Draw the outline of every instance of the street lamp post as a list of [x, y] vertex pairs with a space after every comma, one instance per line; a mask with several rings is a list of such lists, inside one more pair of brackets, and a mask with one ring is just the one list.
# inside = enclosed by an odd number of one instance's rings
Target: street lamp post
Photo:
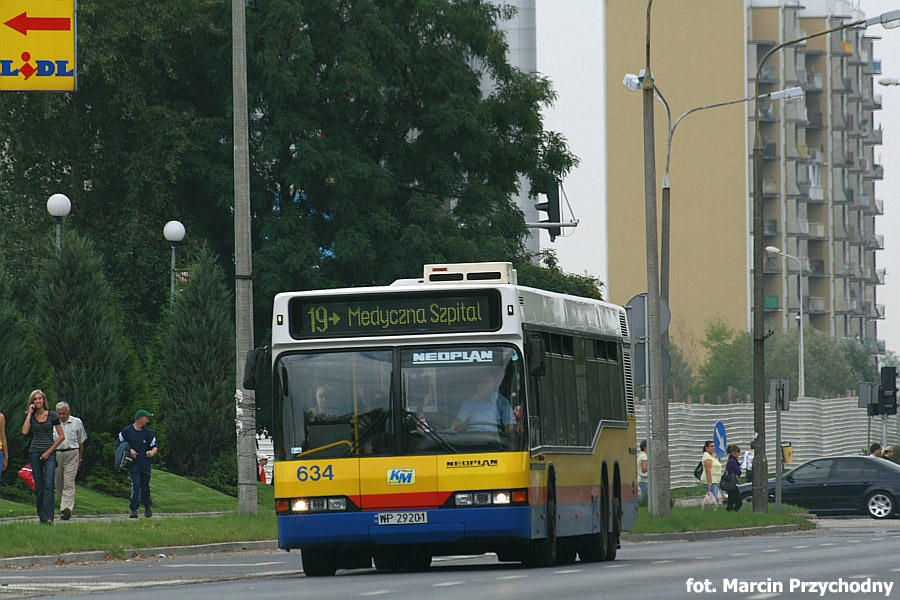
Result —
[[[658, 86], [653, 82], [656, 99], [665, 107], [668, 127], [666, 158], [662, 189], [662, 200], [660, 238], [661, 245], [660, 252], [660, 296], [664, 301], [669, 301], [670, 247], [670, 161], [673, 136], [677, 127], [683, 119], [689, 115], [703, 110], [748, 102], [757, 99], [753, 96], [705, 105], [693, 108], [680, 115], [673, 124], [669, 105]], [[803, 89], [799, 87], [792, 87], [761, 95], [757, 98], [784, 99], [798, 98], [803, 96]], [[626, 74], [622, 84], [630, 91], [638, 91], [643, 87], [644, 70], [637, 74]]]
[[61, 234], [62, 218], [68, 215], [71, 210], [71, 200], [64, 194], [57, 193], [50, 196], [47, 202], [47, 209], [50, 215], [53, 216], [56, 222], [56, 245], [58, 250], [61, 249]]
[[[754, 112], [753, 189], [752, 217], [753, 221], [753, 371], [754, 384], [753, 388], [755, 453], [753, 467], [754, 473], [768, 473], [768, 465], [766, 457], [765, 428], [765, 380], [764, 345], [766, 337], [764, 318], [764, 287], [763, 272], [764, 250], [763, 229], [762, 158], [763, 150], [760, 129], [760, 107], [757, 99]], [[769, 50], [758, 63], [754, 81], [754, 96], [758, 98], [761, 73], [768, 58], [784, 47], [849, 28], [889, 23], [900, 20], [900, 10], [894, 10], [869, 19], [862, 19], [781, 43]], [[753, 512], [768, 512], [768, 491], [765, 477], [755, 477], [753, 484]]]
[[173, 220], [166, 223], [163, 231], [165, 239], [170, 242], [171, 248], [170, 290], [170, 303], [174, 303], [176, 291], [175, 285], [176, 273], [176, 244], [182, 241], [185, 235], [185, 228], [183, 224], [177, 220]]
[[783, 252], [778, 248], [774, 246], [766, 246], [766, 252], [781, 255], [784, 259], [788, 259], [796, 261], [798, 268], [798, 291], [799, 307], [798, 311], [799, 325], [798, 377], [798, 397], [806, 397], [805, 392], [804, 346], [803, 328], [804, 330], [803, 315], [802, 275], [803, 265], [799, 258]]
[[647, 5], [646, 24], [646, 53], [645, 78], [643, 84], [643, 120], [646, 248], [647, 276], [647, 317], [649, 358], [648, 381], [649, 385], [648, 394], [653, 419], [650, 440], [650, 490], [649, 509], [654, 516], [665, 517], [669, 515], [670, 479], [670, 464], [668, 454], [668, 408], [662, 393], [662, 382], [659, 279], [656, 195], [656, 176], [653, 103], [654, 95], [650, 65], [650, 14], [653, 0], [649, 0]]

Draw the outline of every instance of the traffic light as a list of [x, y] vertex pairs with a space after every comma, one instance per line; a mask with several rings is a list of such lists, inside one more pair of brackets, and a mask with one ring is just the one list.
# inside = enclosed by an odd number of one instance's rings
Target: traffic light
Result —
[[[544, 223], [561, 223], [559, 188], [558, 182], [555, 182], [551, 188], [546, 194], [547, 200], [534, 205], [537, 210], [546, 212], [548, 217], [547, 221], [540, 221]], [[552, 227], [547, 229], [551, 242], [556, 240], [554, 239], [561, 234], [561, 227]]]
[[888, 415], [893, 415], [897, 414], [897, 395], [896, 368], [891, 366], [881, 367], [881, 389], [879, 395], [879, 414]]

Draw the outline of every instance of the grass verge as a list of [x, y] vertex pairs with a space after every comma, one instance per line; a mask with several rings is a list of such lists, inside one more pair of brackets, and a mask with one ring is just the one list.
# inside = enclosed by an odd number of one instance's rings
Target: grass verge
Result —
[[781, 513], [775, 513], [771, 507], [769, 513], [754, 513], [750, 506], [745, 505], [740, 512], [728, 512], [723, 508], [713, 511], [707, 511], [699, 507], [673, 507], [667, 517], [663, 518], [654, 517], [645, 507], [639, 507], [639, 516], [631, 532], [637, 534], [720, 530], [725, 529], [792, 524], [797, 524], [802, 529], [811, 529], [816, 526], [808, 518], [808, 513], [799, 507], [784, 505]]
[[0, 546], [0, 558], [30, 555], [50, 555], [71, 552], [100, 550], [115, 558], [124, 558], [126, 549], [165, 546], [175, 546], [234, 541], [268, 540], [277, 538], [277, 526], [274, 511], [270, 510], [254, 515], [240, 515], [233, 513], [224, 515], [204, 517], [179, 517], [130, 520], [70, 522], [64, 525], [44, 526], [34, 521], [5, 523], [1, 525], [3, 542]]
[[[237, 511], [237, 499], [182, 477], [164, 471], [154, 470], [151, 477], [152, 497], [155, 512], [167, 513], [190, 512]], [[90, 515], [123, 514], [129, 512], [129, 499], [110, 496], [80, 485], [76, 485], [75, 515]], [[36, 508], [33, 503], [29, 504], [0, 500], [0, 517], [31, 516], [36, 514]], [[274, 488], [270, 485], [257, 485], [260, 512], [274, 510]], [[128, 475], [123, 472], [123, 477], [127, 479]]]

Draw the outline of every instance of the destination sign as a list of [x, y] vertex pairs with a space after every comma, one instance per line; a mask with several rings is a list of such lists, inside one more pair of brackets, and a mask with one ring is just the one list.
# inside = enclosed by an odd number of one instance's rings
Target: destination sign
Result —
[[292, 337], [299, 339], [315, 337], [355, 337], [359, 336], [494, 331], [500, 328], [499, 296], [494, 290], [442, 294], [402, 294], [304, 298], [293, 298], [289, 305], [290, 331]]

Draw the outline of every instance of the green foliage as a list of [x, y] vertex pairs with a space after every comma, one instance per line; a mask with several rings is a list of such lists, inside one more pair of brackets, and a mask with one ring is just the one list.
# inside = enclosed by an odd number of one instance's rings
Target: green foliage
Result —
[[520, 260], [515, 263], [517, 272], [518, 284], [576, 296], [587, 297], [602, 300], [602, 283], [596, 278], [587, 274], [581, 275], [566, 273], [560, 269], [555, 250], [547, 249], [538, 254], [539, 264], [535, 264], [529, 260]]
[[713, 318], [706, 323], [706, 338], [699, 343], [708, 351], [707, 360], [698, 368], [697, 392], [712, 397], [718, 395], [727, 396], [729, 386], [732, 386], [737, 397], [743, 397], [752, 391], [752, 351], [750, 335], [746, 332], [738, 332], [722, 318]]
[[[804, 329], [804, 352], [805, 390], [807, 396], [824, 398], [842, 395], [848, 390], [856, 390], [859, 381], [877, 381], [877, 371], [869, 348], [852, 340], [838, 340], [809, 326]], [[710, 396], [727, 395], [729, 386], [733, 387], [736, 397], [742, 398], [752, 393], [752, 342], [747, 332], [737, 332], [721, 318], [707, 322], [706, 337], [700, 344], [708, 350], [707, 360], [699, 367], [697, 392]], [[791, 397], [797, 397], [799, 388], [798, 373], [799, 343], [797, 330], [789, 330], [770, 337], [766, 342], [766, 379], [789, 379]]]
[[45, 349], [49, 363], [54, 370], [57, 386], [57, 398], [48, 397], [49, 402], [65, 401], [70, 404], [73, 414], [80, 416], [89, 432], [117, 432], [123, 423], [117, 420], [123, 401], [122, 377], [125, 371], [128, 342], [125, 335], [121, 316], [117, 310], [117, 298], [104, 275], [101, 259], [87, 240], [72, 232], [64, 234], [62, 249], [46, 261], [43, 276], [36, 286], [34, 303], [35, 331]]
[[169, 445], [165, 455], [167, 468], [176, 473], [202, 478], [211, 470], [214, 460], [220, 453], [235, 444], [234, 415], [234, 327], [232, 295], [225, 286], [223, 271], [206, 250], [200, 252], [196, 263], [191, 269], [191, 281], [177, 296], [158, 341], [154, 354], [163, 392], [157, 417], [164, 424]]
[[809, 520], [806, 510], [790, 505], [783, 505], [783, 512], [777, 513], [772, 511], [765, 513], [755, 513], [746, 503], [739, 512], [727, 512], [723, 509], [712, 511], [705, 511], [699, 506], [684, 507], [678, 506], [672, 508], [668, 517], [662, 518], [655, 517], [644, 507], [638, 508], [639, 516], [632, 530], [634, 534], [662, 533], [712, 530], [794, 524], [801, 529], [814, 529], [816, 524]]
[[0, 252], [0, 380], [3, 384], [0, 394], [0, 410], [6, 418], [6, 434], [9, 447], [4, 449], [9, 455], [8, 475], [4, 479], [4, 496], [8, 487], [16, 482], [12, 479], [18, 468], [28, 462], [27, 451], [31, 439], [20, 435], [28, 397], [32, 390], [40, 388], [52, 394], [53, 378], [49, 364], [30, 324], [12, 303], [10, 278], [6, 270], [3, 254]]
[[[254, 265], [259, 271], [256, 288], [259, 328], [270, 321], [269, 308], [273, 294], [284, 290], [385, 283], [420, 273], [422, 263], [519, 259], [525, 230], [522, 215], [509, 197], [518, 191], [520, 174], [541, 190], [576, 162], [559, 136], [543, 130], [539, 111], [554, 98], [548, 80], [513, 69], [506, 62], [506, 45], [494, 22], [510, 14], [482, 0], [384, 3], [258, 0], [248, 14], [251, 99], [256, 98], [254, 130]], [[481, 94], [482, 75], [490, 78], [494, 86], [488, 98]]]
[[208, 487], [226, 494], [230, 496], [237, 497], [238, 493], [237, 456], [233, 448], [229, 450], [223, 450], [212, 462], [204, 476], [200, 477], [191, 477], [197, 482]]

